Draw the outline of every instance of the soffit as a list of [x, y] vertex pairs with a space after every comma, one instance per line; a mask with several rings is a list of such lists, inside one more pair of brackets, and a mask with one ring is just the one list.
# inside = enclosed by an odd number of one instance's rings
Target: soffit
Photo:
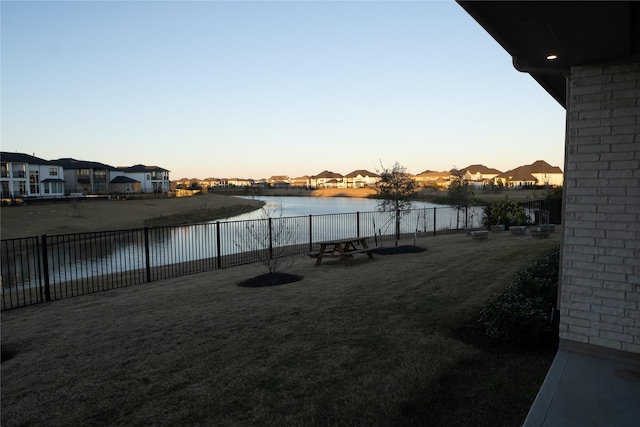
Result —
[[[640, 4], [630, 1], [609, 1], [581, 2], [547, 1], [538, 2], [518, 1], [513, 2], [457, 1], [514, 59], [514, 65], [521, 70], [526, 70], [562, 105], [566, 106], [566, 80], [564, 75], [568, 75], [572, 66], [589, 64], [621, 58], [626, 58], [640, 53]], [[552, 54], [557, 55], [557, 59], [550, 61], [546, 57]]]

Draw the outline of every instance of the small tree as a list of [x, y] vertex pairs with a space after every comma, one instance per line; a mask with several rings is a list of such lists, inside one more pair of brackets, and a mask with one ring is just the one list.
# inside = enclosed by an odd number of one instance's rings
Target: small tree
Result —
[[243, 252], [247, 251], [257, 253], [262, 253], [259, 257], [259, 261], [265, 266], [270, 274], [280, 273], [292, 265], [294, 260], [293, 255], [287, 253], [287, 247], [293, 242], [294, 236], [294, 231], [288, 222], [283, 219], [282, 206], [272, 208], [261, 207], [262, 213], [260, 220], [247, 221], [245, 227], [245, 233], [239, 235], [235, 245]]
[[473, 188], [465, 178], [466, 170], [460, 170], [454, 167], [451, 171], [451, 178], [448, 193], [448, 198], [450, 203], [458, 209], [458, 222], [457, 227], [459, 227], [460, 217], [460, 212], [464, 206], [465, 210], [473, 200], [474, 196], [474, 192]]
[[378, 210], [382, 212], [390, 212], [394, 215], [395, 221], [395, 244], [397, 245], [400, 238], [400, 222], [402, 214], [412, 208], [412, 203], [418, 191], [418, 183], [406, 172], [406, 168], [396, 162], [391, 169], [385, 168], [381, 163], [381, 170], [376, 171], [380, 174], [380, 179], [376, 186], [376, 190], [381, 200], [378, 205]]

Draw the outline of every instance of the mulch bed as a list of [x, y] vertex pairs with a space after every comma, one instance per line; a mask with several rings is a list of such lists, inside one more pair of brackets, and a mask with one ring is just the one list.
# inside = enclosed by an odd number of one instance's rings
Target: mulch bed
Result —
[[381, 255], [392, 255], [396, 254], [417, 253], [425, 251], [427, 250], [418, 246], [412, 245], [403, 245], [399, 246], [394, 246], [378, 248], [374, 253]]
[[263, 287], [278, 286], [299, 281], [303, 278], [303, 276], [279, 272], [273, 273], [267, 273], [251, 278], [240, 283], [238, 283], [238, 286], [243, 287]]

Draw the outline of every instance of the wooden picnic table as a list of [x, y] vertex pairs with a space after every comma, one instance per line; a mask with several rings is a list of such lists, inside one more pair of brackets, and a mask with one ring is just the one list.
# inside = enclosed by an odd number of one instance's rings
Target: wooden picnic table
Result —
[[310, 252], [309, 256], [316, 258], [316, 266], [320, 265], [323, 258], [340, 258], [343, 262], [345, 266], [349, 265], [347, 260], [357, 254], [366, 253], [369, 259], [373, 259], [373, 252], [378, 248], [367, 246], [366, 238], [360, 237], [353, 237], [351, 238], [344, 238], [340, 239], [317, 242], [320, 247], [318, 251]]

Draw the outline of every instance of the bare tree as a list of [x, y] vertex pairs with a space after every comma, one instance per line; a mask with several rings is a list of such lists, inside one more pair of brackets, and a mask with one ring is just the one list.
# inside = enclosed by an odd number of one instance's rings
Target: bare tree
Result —
[[395, 243], [397, 247], [400, 236], [400, 228], [401, 216], [413, 206], [412, 202], [415, 198], [418, 191], [418, 184], [407, 172], [405, 167], [401, 165], [396, 161], [392, 168], [386, 168], [381, 164], [381, 169], [377, 171], [380, 175], [380, 179], [376, 186], [376, 190], [381, 200], [378, 205], [378, 210], [382, 212], [390, 212], [395, 218]]
[[250, 221], [246, 222], [244, 231], [236, 242], [236, 246], [241, 250], [247, 252], [256, 252], [261, 253], [259, 261], [267, 268], [268, 272], [272, 274], [282, 272], [293, 264], [294, 256], [287, 253], [287, 247], [290, 246], [294, 238], [294, 230], [283, 217], [282, 205], [272, 208], [262, 207], [262, 214], [260, 220]]

